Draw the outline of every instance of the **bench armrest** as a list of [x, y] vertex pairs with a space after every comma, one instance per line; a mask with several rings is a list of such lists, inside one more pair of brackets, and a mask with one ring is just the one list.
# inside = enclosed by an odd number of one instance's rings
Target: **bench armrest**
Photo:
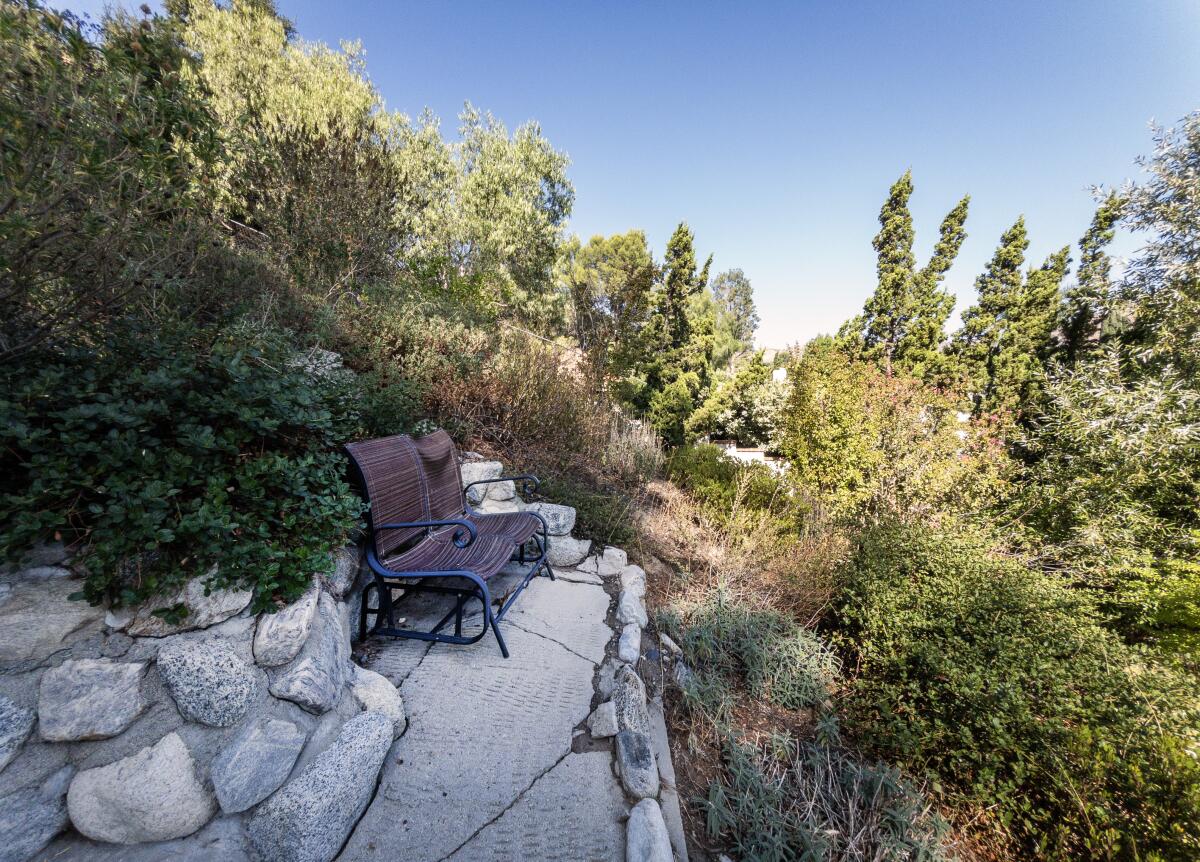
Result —
[[[465, 520], [453, 520], [420, 521], [397, 523], [389, 523], [377, 526], [372, 529], [372, 536], [383, 530], [396, 529], [427, 528], [454, 526], [461, 528], [455, 531], [453, 538], [454, 545], [459, 548], [465, 548], [477, 539], [477, 530], [475, 525]], [[468, 534], [464, 541], [463, 534], [463, 529]]]

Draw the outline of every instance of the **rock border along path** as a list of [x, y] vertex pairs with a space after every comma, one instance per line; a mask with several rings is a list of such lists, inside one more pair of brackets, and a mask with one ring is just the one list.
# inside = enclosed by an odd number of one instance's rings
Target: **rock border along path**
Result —
[[[646, 699], [646, 689], [636, 671], [647, 613], [644, 605], [645, 573], [615, 547], [582, 559], [587, 547], [564, 532], [557, 540], [561, 554], [574, 555], [576, 566], [556, 568], [557, 579], [535, 578], [502, 624], [512, 657], [504, 660], [490, 637], [466, 648], [407, 640], [372, 640], [364, 666], [385, 676], [400, 689], [408, 714], [408, 727], [389, 752], [376, 794], [338, 858], [346, 862], [404, 859], [408, 862], [475, 862], [479, 860], [627, 860], [631, 862], [688, 862], [660, 704]], [[439, 619], [444, 607], [435, 599], [415, 595], [403, 609], [411, 626]], [[503, 596], [524, 570], [515, 563], [493, 583], [494, 595]], [[556, 506], [551, 526], [570, 531], [575, 512]]]

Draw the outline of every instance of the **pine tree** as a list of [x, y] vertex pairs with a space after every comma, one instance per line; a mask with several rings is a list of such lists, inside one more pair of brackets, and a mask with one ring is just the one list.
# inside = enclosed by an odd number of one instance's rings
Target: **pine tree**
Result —
[[877, 254], [877, 288], [865, 305], [864, 355], [882, 365], [887, 374], [891, 374], [893, 361], [911, 311], [916, 262], [913, 252], [914, 228], [908, 202], [913, 190], [911, 171], [906, 171], [892, 186], [879, 215], [880, 230], [873, 240], [873, 247]]
[[944, 278], [957, 256], [966, 237], [964, 225], [968, 212], [970, 197], [965, 195], [941, 222], [939, 240], [928, 263], [918, 273], [913, 283], [913, 296], [911, 302], [911, 314], [896, 350], [896, 361], [909, 374], [926, 380], [943, 375], [946, 363], [941, 348], [945, 335], [944, 327], [954, 307], [955, 297], [941, 286]]
[[1079, 242], [1080, 258], [1076, 284], [1067, 291], [1060, 312], [1060, 356], [1068, 365], [1073, 365], [1097, 344], [1112, 292], [1110, 275], [1111, 261], [1105, 250], [1114, 237], [1116, 224], [1121, 220], [1126, 201], [1114, 191], [1098, 208], [1087, 231]]
[[1008, 334], [1008, 319], [1020, 306], [1022, 299], [1024, 255], [1029, 243], [1023, 215], [1002, 235], [1000, 243], [984, 273], [976, 279], [977, 302], [963, 314], [963, 323], [954, 340], [955, 353], [960, 362], [977, 414], [996, 407], [993, 382], [998, 359], [1006, 347], [1005, 338]]

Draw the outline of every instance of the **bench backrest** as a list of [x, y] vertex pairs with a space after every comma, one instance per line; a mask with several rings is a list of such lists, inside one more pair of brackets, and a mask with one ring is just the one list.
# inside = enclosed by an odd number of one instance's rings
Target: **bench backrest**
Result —
[[465, 500], [457, 451], [449, 434], [442, 429], [416, 439], [413, 442], [418, 454], [426, 484], [427, 501], [431, 520], [459, 518], [465, 512]]
[[[430, 520], [428, 497], [421, 461], [415, 441], [406, 435], [394, 436], [347, 444], [345, 448], [357, 470], [359, 479], [370, 506], [367, 516], [368, 526], [392, 523]], [[375, 552], [381, 558], [426, 532], [424, 527], [383, 531], [375, 537]]]

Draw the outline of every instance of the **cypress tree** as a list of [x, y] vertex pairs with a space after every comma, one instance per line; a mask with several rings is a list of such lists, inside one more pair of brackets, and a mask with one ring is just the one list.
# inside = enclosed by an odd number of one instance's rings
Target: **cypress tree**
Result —
[[977, 414], [997, 406], [993, 394], [997, 359], [1004, 352], [1010, 314], [1019, 313], [1023, 290], [1022, 267], [1029, 242], [1023, 215], [1002, 235], [1000, 243], [983, 274], [976, 279], [977, 302], [963, 314], [963, 323], [954, 340], [955, 353], [960, 362]]
[[1073, 365], [1097, 344], [1112, 290], [1110, 277], [1111, 261], [1105, 249], [1114, 237], [1116, 224], [1120, 221], [1126, 201], [1114, 192], [1097, 209], [1088, 230], [1079, 242], [1080, 260], [1076, 283], [1065, 294], [1060, 314], [1060, 355], [1064, 362]]
[[945, 364], [941, 346], [945, 336], [944, 327], [954, 307], [955, 297], [941, 286], [944, 278], [957, 256], [966, 237], [965, 224], [970, 200], [969, 195], [963, 197], [944, 218], [939, 229], [939, 240], [928, 263], [917, 274], [913, 282], [910, 318], [897, 346], [896, 359], [910, 374], [927, 380], [943, 371]]
[[913, 254], [914, 228], [908, 202], [913, 190], [910, 169], [893, 184], [879, 215], [880, 230], [873, 240], [873, 246], [877, 254], [877, 288], [864, 307], [864, 352], [866, 357], [880, 363], [887, 374], [891, 374], [893, 361], [911, 311], [916, 262]]

